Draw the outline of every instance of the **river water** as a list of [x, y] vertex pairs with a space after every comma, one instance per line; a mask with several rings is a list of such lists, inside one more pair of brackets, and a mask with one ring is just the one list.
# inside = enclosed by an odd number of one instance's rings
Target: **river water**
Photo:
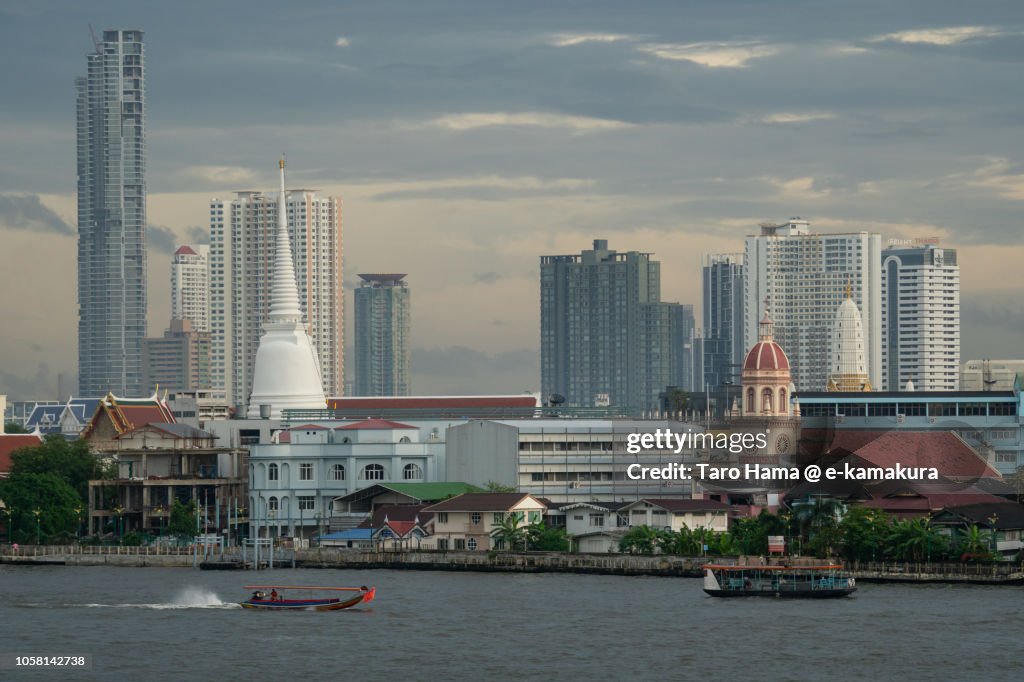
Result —
[[[1018, 680], [1024, 678], [1024, 589], [1017, 587], [863, 585], [853, 598], [838, 600], [713, 599], [703, 594], [700, 580], [675, 578], [395, 571], [283, 570], [255, 573], [149, 568], [0, 566], [0, 653], [22, 655], [90, 655], [93, 667], [78, 671], [0, 670], [0, 680], [42, 679], [335, 680], [759, 680]], [[248, 596], [242, 585], [260, 583], [336, 586], [377, 585], [379, 598], [367, 609], [332, 612], [265, 612], [241, 609], [236, 602]]]

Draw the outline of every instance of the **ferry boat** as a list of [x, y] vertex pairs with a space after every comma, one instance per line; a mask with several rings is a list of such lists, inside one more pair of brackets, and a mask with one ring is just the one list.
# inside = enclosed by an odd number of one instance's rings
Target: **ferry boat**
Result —
[[842, 570], [841, 565], [793, 566], [761, 566], [705, 565], [703, 590], [708, 594], [717, 597], [766, 597], [789, 598], [834, 598], [850, 596], [856, 589], [855, 580]]
[[[254, 590], [250, 598], [240, 603], [243, 608], [270, 610], [306, 610], [327, 611], [344, 609], [371, 602], [375, 599], [375, 587], [324, 587], [273, 585], [264, 585], [260, 586], [244, 586], [245, 590]], [[318, 592], [340, 592], [357, 592], [354, 596], [346, 598], [314, 594]], [[297, 591], [306, 596], [302, 598], [285, 598], [286, 591], [292, 592]]]

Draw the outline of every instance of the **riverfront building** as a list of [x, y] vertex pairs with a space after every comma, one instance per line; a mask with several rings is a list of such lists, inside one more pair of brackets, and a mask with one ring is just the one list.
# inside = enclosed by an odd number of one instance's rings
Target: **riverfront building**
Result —
[[661, 302], [660, 263], [651, 259], [651, 254], [636, 252], [619, 253], [609, 249], [607, 240], [597, 239], [592, 248], [577, 255], [542, 255], [540, 269], [541, 307], [541, 377], [543, 396], [559, 395], [569, 407], [628, 406], [641, 412], [659, 410], [660, 396], [668, 386], [689, 386], [686, 367], [693, 362], [681, 352], [690, 341], [685, 332], [684, 313], [678, 303]]
[[78, 351], [79, 391], [86, 395], [101, 395], [112, 389], [121, 395], [141, 396], [143, 389], [143, 343], [147, 322], [147, 307], [145, 89], [145, 57], [142, 30], [105, 30], [87, 59], [87, 75], [75, 79], [77, 122], [78, 276]]
[[757, 340], [759, 319], [767, 300], [775, 325], [775, 338], [786, 350], [792, 363], [793, 381], [798, 389], [804, 391], [822, 391], [828, 379], [830, 338], [836, 311], [847, 297], [845, 293], [849, 283], [850, 296], [860, 312], [863, 324], [868, 378], [873, 386], [881, 386], [882, 354], [881, 238], [878, 233], [862, 232], [826, 234], [812, 233], [808, 221], [794, 218], [782, 224], [761, 224], [761, 234], [746, 237], [744, 297], [745, 346], [749, 348]]
[[355, 309], [355, 351], [356, 371], [355, 396], [407, 396], [410, 392], [410, 326], [411, 322], [410, 291], [403, 274], [360, 274], [361, 283], [354, 293]]
[[[889, 247], [882, 252], [882, 360], [883, 390], [900, 391], [910, 382], [919, 391], [957, 391], [961, 341], [960, 316], [960, 274], [956, 250], [940, 248], [937, 244], [922, 243], [903, 247]], [[972, 390], [961, 385], [961, 390]]]
[[912, 391], [857, 393], [799, 392], [796, 396], [799, 402], [804, 439], [810, 430], [817, 430], [827, 434], [844, 430], [893, 431], [952, 431], [974, 448], [1002, 474], [1011, 474], [1024, 464], [1024, 403], [1019, 384], [1015, 384], [1011, 391]]

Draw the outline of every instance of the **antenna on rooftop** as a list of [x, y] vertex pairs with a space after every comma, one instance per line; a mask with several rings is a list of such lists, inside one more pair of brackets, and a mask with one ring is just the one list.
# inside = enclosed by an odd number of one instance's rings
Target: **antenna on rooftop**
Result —
[[100, 45], [93, 27], [91, 23], [88, 24], [89, 28], [91, 39], [94, 45], [95, 50], [98, 54], [102, 52]]

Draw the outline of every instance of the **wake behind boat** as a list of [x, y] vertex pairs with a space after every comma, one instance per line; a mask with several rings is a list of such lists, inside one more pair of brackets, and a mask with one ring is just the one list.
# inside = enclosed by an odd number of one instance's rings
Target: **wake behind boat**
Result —
[[847, 575], [839, 565], [802, 566], [739, 566], [705, 565], [704, 590], [707, 594], [717, 597], [750, 597], [761, 596], [785, 598], [833, 598], [849, 596], [856, 590], [855, 579]]
[[[243, 608], [271, 610], [309, 610], [326, 611], [346, 609], [375, 600], [375, 587], [322, 587], [275, 585], [264, 585], [262, 586], [245, 586], [244, 589], [254, 591], [249, 599], [240, 603]], [[338, 596], [318, 595], [317, 592], [357, 592], [354, 596], [347, 598]], [[286, 592], [292, 593], [292, 597], [286, 599]]]

